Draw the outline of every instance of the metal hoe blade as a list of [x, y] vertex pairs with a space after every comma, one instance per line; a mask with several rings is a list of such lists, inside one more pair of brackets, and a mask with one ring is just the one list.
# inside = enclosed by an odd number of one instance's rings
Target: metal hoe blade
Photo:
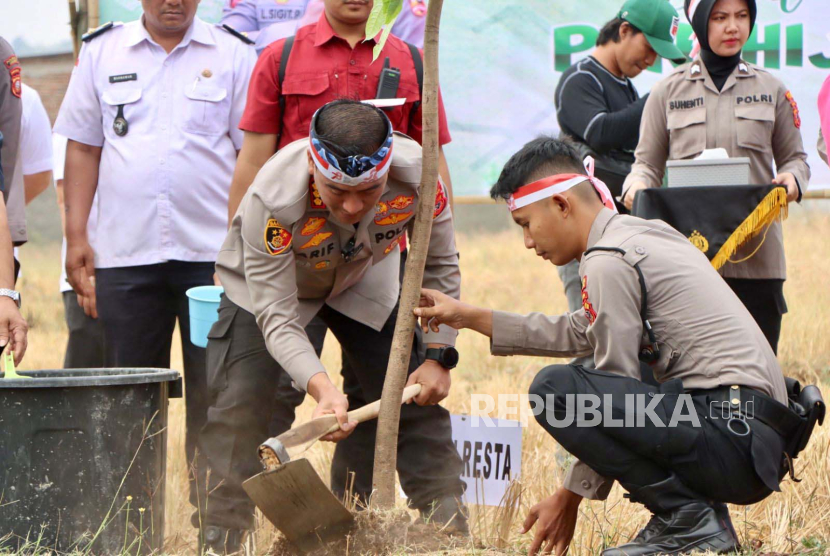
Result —
[[305, 551], [310, 551], [320, 546], [322, 542], [345, 535], [353, 525], [354, 517], [332, 493], [320, 478], [307, 459], [299, 459], [285, 464], [273, 470], [263, 472], [245, 481], [243, 487], [248, 495], [269, 521], [276, 527], [298, 548]]

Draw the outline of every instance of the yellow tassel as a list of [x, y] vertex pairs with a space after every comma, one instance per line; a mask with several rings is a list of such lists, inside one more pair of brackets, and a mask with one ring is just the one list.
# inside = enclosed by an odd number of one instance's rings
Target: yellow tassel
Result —
[[787, 190], [782, 187], [776, 187], [765, 197], [745, 220], [739, 225], [722, 246], [711, 262], [716, 271], [728, 262], [742, 262], [755, 254], [757, 250], [741, 261], [730, 261], [731, 257], [743, 246], [776, 220], [783, 220], [788, 216], [787, 197]]

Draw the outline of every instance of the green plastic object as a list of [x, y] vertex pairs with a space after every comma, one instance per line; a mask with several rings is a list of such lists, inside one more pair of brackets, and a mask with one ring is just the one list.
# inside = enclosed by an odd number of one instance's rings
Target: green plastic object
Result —
[[14, 361], [14, 353], [11, 351], [6, 351], [2, 356], [3, 361], [2, 362], [4, 374], [5, 378], [10, 379], [30, 379], [31, 377], [21, 375], [16, 372]]

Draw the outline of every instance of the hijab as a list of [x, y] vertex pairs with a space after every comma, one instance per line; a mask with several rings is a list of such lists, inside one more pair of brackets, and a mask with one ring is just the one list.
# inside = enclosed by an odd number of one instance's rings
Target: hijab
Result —
[[[739, 52], [732, 56], [724, 57], [716, 54], [711, 48], [708, 38], [708, 28], [710, 16], [717, 0], [685, 0], [685, 13], [692, 27], [700, 47], [700, 56], [714, 83], [720, 92], [726, 81], [740, 61], [741, 53]], [[756, 0], [744, 0], [749, 10], [750, 20], [750, 34], [754, 26], [757, 14]]]

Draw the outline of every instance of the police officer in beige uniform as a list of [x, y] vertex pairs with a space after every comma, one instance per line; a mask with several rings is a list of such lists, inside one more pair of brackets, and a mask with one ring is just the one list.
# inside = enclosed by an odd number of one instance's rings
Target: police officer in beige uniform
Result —
[[[241, 202], [215, 266], [225, 290], [218, 320], [209, 333], [208, 354], [209, 385], [214, 399], [199, 442], [212, 467], [206, 517], [208, 543], [232, 553], [253, 524], [253, 508], [240, 483], [260, 471], [256, 447], [267, 438], [275, 390], [284, 372], [319, 403], [313, 414], [335, 413], [343, 428], [331, 439], [339, 440], [332, 463], [332, 488], [339, 497], [347, 490], [348, 472], [355, 472], [354, 493], [365, 500], [371, 492], [376, 423], [366, 422], [355, 429], [345, 421], [345, 412], [380, 398], [394, 330], [400, 286], [400, 239], [414, 222], [421, 172], [421, 146], [393, 129], [383, 111], [361, 102], [341, 100], [324, 105], [311, 120], [311, 137], [287, 145], [265, 164]], [[453, 346], [457, 332], [448, 326], [416, 339], [409, 370], [409, 383], [421, 383], [424, 388], [413, 404], [402, 407], [398, 467], [402, 486], [414, 507], [464, 531], [467, 522], [456, 498], [462, 494], [461, 462], [452, 442], [449, 412], [436, 404], [448, 394], [449, 372], [458, 359]], [[445, 187], [440, 184], [423, 282], [457, 299], [460, 294], [460, 278], [451, 212]], [[322, 319], [343, 347], [343, 394], [333, 386], [308, 336], [320, 331], [306, 326], [316, 314]]]
[[[635, 163], [623, 187], [625, 205], [630, 208], [637, 191], [647, 187], [659, 187], [662, 182], [666, 160], [692, 159], [708, 148], [725, 148], [731, 157], [748, 157], [750, 161], [750, 179], [753, 184], [781, 184], [787, 188], [789, 202], [798, 201], [808, 186], [810, 175], [799, 129], [800, 119], [795, 100], [781, 81], [770, 73], [740, 58], [741, 48], [747, 40], [754, 24], [756, 12], [755, 0], [686, 0], [686, 13], [701, 45], [701, 56], [690, 63], [681, 66], [653, 88], [644, 111]], [[748, 242], [733, 258], [738, 263], [727, 263], [720, 272], [754, 317], [776, 352], [782, 316], [786, 311], [783, 288], [786, 272], [781, 223], [775, 222], [766, 233]], [[777, 175], [773, 173], [773, 161], [777, 169]]]
[[[786, 430], [780, 430], [781, 415], [789, 413], [784, 379], [774, 354], [749, 313], [701, 253], [687, 239], [665, 223], [618, 215], [606, 207], [571, 146], [555, 139], [539, 138], [528, 144], [508, 162], [490, 195], [507, 199], [514, 221], [524, 229], [525, 246], [557, 266], [577, 258], [583, 286], [583, 309], [553, 318], [537, 313], [525, 316], [469, 306], [438, 292], [424, 290], [417, 314], [428, 325], [448, 324], [456, 328], [470, 328], [490, 337], [492, 354], [567, 357], [594, 352], [597, 370], [574, 365], [552, 365], [539, 372], [531, 387], [538, 422], [579, 461], [569, 470], [562, 487], [552, 496], [533, 507], [524, 526], [526, 532], [538, 521], [531, 555], [543, 545], [561, 555], [571, 541], [582, 497], [605, 500], [615, 480], [655, 515], [634, 542], [603, 552], [610, 556], [734, 550], [738, 544], [724, 503], [751, 504], [777, 490], [783, 469]], [[574, 395], [592, 395], [601, 423], [585, 424], [567, 397]], [[710, 415], [710, 404], [737, 398], [733, 413]], [[660, 387], [640, 381], [640, 360], [650, 363]], [[754, 419], [741, 419], [742, 411], [754, 405]]]

